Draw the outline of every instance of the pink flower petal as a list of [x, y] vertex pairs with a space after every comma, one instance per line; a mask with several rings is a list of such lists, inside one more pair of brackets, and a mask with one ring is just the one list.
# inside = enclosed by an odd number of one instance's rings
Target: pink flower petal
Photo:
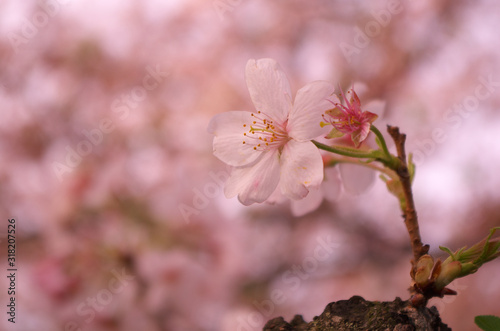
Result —
[[323, 193], [320, 187], [314, 189], [310, 189], [307, 196], [300, 200], [291, 200], [291, 210], [293, 215], [297, 217], [303, 216], [317, 209], [321, 204], [323, 200]]
[[347, 93], [347, 97], [349, 98], [349, 102], [351, 106], [348, 108], [351, 108], [355, 110], [355, 111], [359, 113], [361, 110], [361, 103], [359, 98], [354, 90], [354, 89], [351, 88]]
[[225, 194], [228, 199], [237, 195], [240, 202], [245, 205], [264, 202], [273, 192], [277, 186], [280, 179], [280, 170], [279, 155], [278, 151], [271, 151], [262, 154], [261, 158], [256, 161], [252, 166], [234, 168], [225, 186]]
[[264, 59], [254, 60], [252, 59], [247, 62], [246, 69], [246, 78], [247, 84], [251, 98], [257, 110], [265, 114], [274, 120], [282, 124], [286, 121], [292, 106], [291, 93], [289, 82], [285, 74], [280, 68], [277, 62], [272, 59]]
[[359, 165], [347, 164], [339, 164], [339, 168], [342, 180], [343, 186], [347, 192], [356, 195], [360, 195], [367, 192], [371, 187], [374, 183], [376, 178], [374, 170]]
[[342, 182], [340, 178], [338, 167], [326, 167], [324, 171], [324, 175], [325, 177], [323, 183], [321, 184], [321, 188], [323, 192], [325, 199], [333, 203], [340, 195], [342, 186]]
[[281, 157], [281, 176], [280, 187], [283, 194], [289, 198], [294, 199], [300, 199], [304, 197], [308, 194], [308, 187], [318, 187], [321, 183], [323, 179], [323, 163], [321, 155], [316, 146], [311, 142], [299, 142], [291, 140], [284, 146]]
[[324, 81], [317, 81], [309, 84], [300, 89], [297, 93], [292, 111], [290, 113], [287, 128], [290, 137], [300, 141], [306, 141], [327, 133], [329, 129], [325, 129], [320, 126], [320, 122], [323, 120], [322, 115], [329, 109], [331, 109], [335, 106], [327, 99], [331, 97], [334, 92], [334, 88], [332, 84]]
[[351, 136], [353, 142], [356, 147], [358, 147], [367, 137], [370, 132], [371, 124], [372, 123], [367, 122], [363, 122], [365, 123], [362, 123], [358, 130], [354, 131]]
[[362, 115], [364, 120], [365, 121], [370, 123], [370, 124], [374, 122], [378, 117], [378, 115], [368, 111], [364, 111]]
[[280, 189], [279, 184], [274, 191], [266, 201], [266, 203], [273, 204], [281, 204], [286, 202], [290, 200], [282, 194]]
[[253, 162], [259, 157], [262, 152], [254, 150], [250, 143], [244, 144], [245, 138], [244, 133], [249, 131], [248, 125], [253, 119], [250, 112], [242, 111], [229, 111], [229, 112], [218, 114], [213, 117], [208, 126], [208, 132], [215, 135], [213, 142], [213, 149], [214, 155], [224, 162], [232, 166], [244, 166]]

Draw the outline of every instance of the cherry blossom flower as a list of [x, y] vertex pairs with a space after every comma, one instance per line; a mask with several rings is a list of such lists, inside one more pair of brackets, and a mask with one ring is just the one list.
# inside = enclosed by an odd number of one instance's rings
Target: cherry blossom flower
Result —
[[336, 138], [344, 136], [346, 134], [351, 134], [351, 139], [357, 148], [367, 137], [370, 131], [371, 125], [377, 118], [379, 116], [370, 112], [361, 110], [361, 103], [353, 88], [352, 88], [346, 93], [350, 96], [349, 100], [341, 89], [341, 95], [345, 102], [344, 106], [335, 96], [333, 101], [329, 100], [335, 107], [327, 111], [323, 117], [326, 122], [322, 122], [323, 126], [332, 124], [333, 128], [326, 138]]
[[266, 201], [267, 203], [276, 204], [289, 204], [293, 216], [300, 217], [316, 210], [325, 199], [330, 202], [334, 202], [340, 196], [342, 184], [337, 167], [325, 167], [324, 172], [324, 179], [319, 187], [315, 188], [310, 188], [308, 195], [300, 200], [292, 200], [288, 199], [281, 193], [279, 189], [276, 189], [270, 197]]
[[271, 59], [252, 60], [248, 61], [246, 68], [246, 80], [250, 95], [257, 112], [231, 111], [216, 115], [210, 122], [208, 131], [215, 135], [213, 143], [214, 155], [224, 162], [234, 167], [225, 187], [225, 194], [228, 199], [237, 195], [243, 205], [264, 202], [278, 187], [284, 196], [295, 200], [304, 198], [311, 188], [319, 187], [323, 179], [323, 164], [321, 154], [311, 140], [326, 133], [320, 124], [322, 114], [331, 106], [327, 99], [333, 95], [334, 88], [330, 83], [322, 81], [313, 82], [300, 89], [292, 103], [290, 86], [288, 80], [276, 61]]

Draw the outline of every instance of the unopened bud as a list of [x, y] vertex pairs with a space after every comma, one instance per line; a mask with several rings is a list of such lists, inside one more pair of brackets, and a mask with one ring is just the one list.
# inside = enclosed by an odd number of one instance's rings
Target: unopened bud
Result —
[[467, 263], [462, 263], [462, 268], [460, 276], [461, 277], [474, 273], [478, 270], [478, 266], [473, 263], [469, 262]]
[[442, 265], [440, 274], [438, 276], [435, 281], [436, 287], [441, 289], [443, 288], [454, 280], [454, 279], [459, 277], [462, 271], [462, 266], [460, 262], [458, 261], [455, 261], [445, 264]]
[[414, 279], [416, 283], [423, 286], [427, 284], [428, 283], [431, 272], [434, 265], [434, 261], [432, 257], [432, 256], [426, 254], [421, 257], [418, 261], [416, 266], [416, 270], [415, 274]]

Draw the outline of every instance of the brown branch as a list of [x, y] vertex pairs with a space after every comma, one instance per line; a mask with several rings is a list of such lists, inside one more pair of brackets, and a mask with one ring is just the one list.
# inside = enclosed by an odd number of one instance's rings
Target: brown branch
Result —
[[398, 127], [388, 126], [387, 129], [394, 141], [396, 146], [398, 158], [400, 162], [398, 169], [395, 169], [402, 185], [406, 202], [404, 213], [404, 221], [409, 234], [413, 253], [412, 268], [412, 275], [414, 275], [416, 264], [420, 257], [428, 253], [429, 247], [428, 245], [423, 245], [420, 235], [417, 215], [413, 198], [411, 183], [411, 178], [406, 159], [405, 146], [406, 135], [400, 133]]

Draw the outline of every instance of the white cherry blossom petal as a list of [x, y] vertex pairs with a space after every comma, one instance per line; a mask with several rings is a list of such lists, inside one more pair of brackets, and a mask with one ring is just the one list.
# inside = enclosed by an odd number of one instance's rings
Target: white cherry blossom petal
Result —
[[214, 154], [221, 160], [235, 168], [226, 184], [225, 193], [228, 198], [238, 195], [239, 200], [246, 205], [271, 199], [271, 195], [279, 188], [279, 192], [286, 197], [297, 200], [306, 196], [311, 188], [317, 188], [323, 179], [323, 162], [318, 149], [310, 140], [328, 132], [328, 127], [323, 129], [320, 125], [323, 113], [333, 106], [328, 100], [334, 90], [333, 86], [326, 82], [314, 82], [298, 91], [295, 108], [293, 107], [289, 83], [285, 75], [275, 60], [270, 59], [248, 60], [246, 71], [246, 78], [251, 98], [256, 108], [256, 112], [230, 112], [215, 116], [209, 125], [209, 132], [214, 134]]
[[237, 195], [240, 202], [245, 205], [264, 202], [273, 192], [279, 183], [280, 177], [280, 168], [279, 155], [278, 151], [263, 153], [261, 157], [252, 166], [234, 168], [225, 186], [225, 193], [226, 197], [230, 198]]
[[322, 115], [329, 109], [335, 107], [327, 99], [331, 97], [334, 92], [334, 86], [326, 81], [317, 81], [309, 84], [300, 89], [297, 93], [292, 111], [290, 113], [287, 127], [290, 137], [300, 141], [305, 141], [310, 140], [327, 133], [328, 129], [322, 128], [319, 123], [323, 120]]
[[282, 194], [280, 189], [280, 185], [278, 185], [274, 191], [266, 201], [266, 203], [273, 204], [282, 204], [289, 201], [289, 199]]
[[284, 146], [281, 157], [281, 176], [280, 187], [283, 194], [289, 198], [297, 200], [305, 197], [309, 193], [308, 187], [318, 187], [321, 183], [323, 179], [323, 161], [320, 153], [316, 146], [311, 142], [300, 142], [291, 140]]
[[346, 192], [355, 195], [360, 195], [367, 192], [374, 184], [376, 177], [375, 172], [371, 169], [364, 167], [360, 165], [346, 164], [341, 163], [339, 166], [339, 170], [341, 175], [342, 181], [343, 186]]
[[215, 115], [210, 122], [208, 128], [208, 132], [215, 135], [213, 142], [213, 154], [225, 163], [232, 166], [242, 166], [247, 165], [253, 162], [259, 157], [262, 152], [258, 150], [253, 150], [253, 145], [247, 141], [253, 138], [247, 138], [244, 134], [249, 131], [249, 125], [253, 119], [251, 112], [243, 111], [230, 111], [228, 112]]
[[250, 95], [255, 106], [256, 110], [260, 111], [274, 120], [282, 124], [287, 120], [289, 112], [292, 108], [291, 90], [288, 79], [275, 60], [271, 59], [262, 59], [256, 60], [252, 59], [247, 62], [246, 69], [246, 80]]
[[323, 200], [323, 193], [321, 188], [310, 188], [307, 196], [300, 200], [291, 200], [291, 211], [294, 216], [299, 217], [307, 214], [317, 209], [321, 204]]
[[340, 178], [340, 174], [338, 168], [339, 167], [325, 167], [324, 174], [325, 178], [321, 186], [325, 199], [331, 202], [335, 202], [340, 195], [342, 190], [342, 182]]

